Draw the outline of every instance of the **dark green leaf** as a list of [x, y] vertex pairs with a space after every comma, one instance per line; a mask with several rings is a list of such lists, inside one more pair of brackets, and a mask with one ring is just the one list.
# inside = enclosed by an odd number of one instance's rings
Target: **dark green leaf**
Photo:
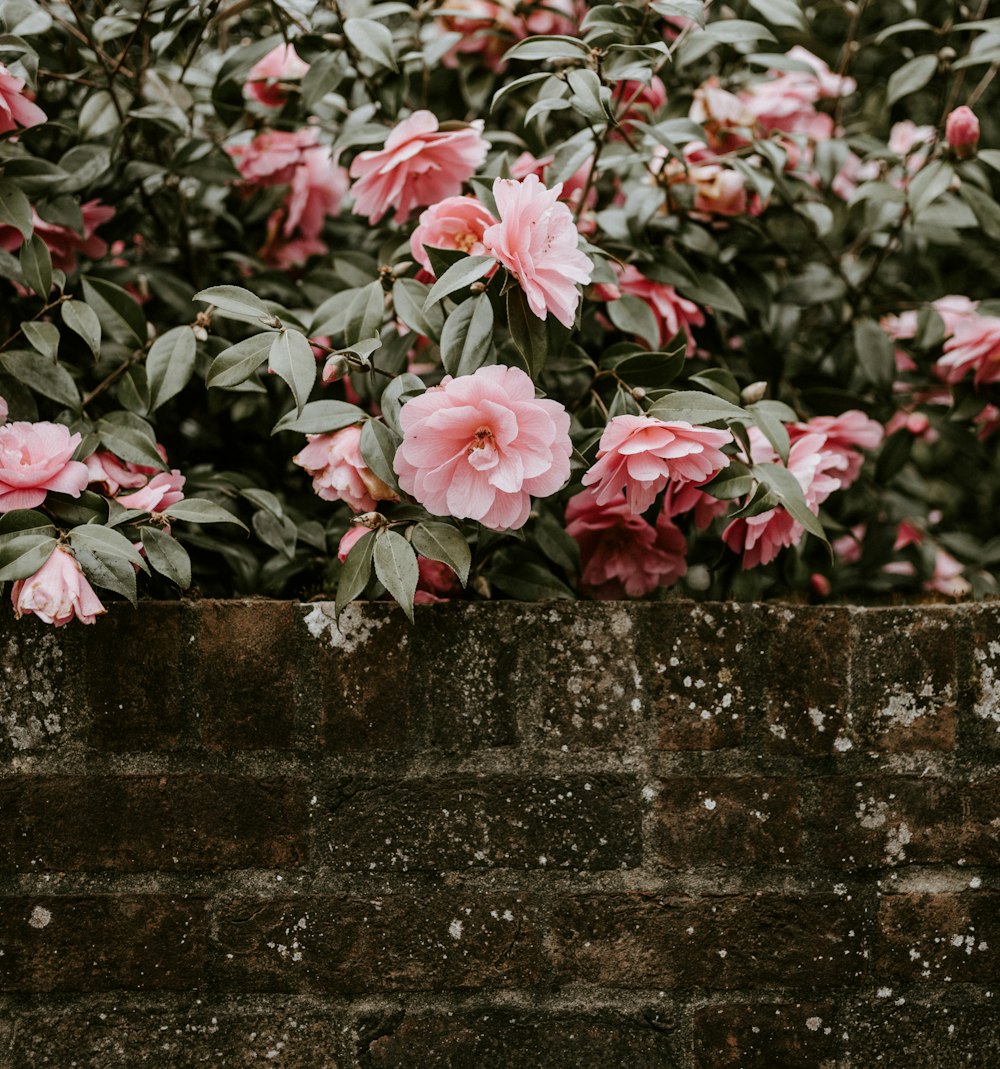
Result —
[[409, 619], [413, 622], [413, 601], [419, 576], [418, 566], [415, 552], [407, 540], [391, 529], [384, 529], [376, 535], [373, 557], [376, 575], [388, 592], [401, 606]]
[[96, 313], [105, 332], [123, 344], [144, 347], [147, 342], [146, 318], [138, 303], [124, 289], [104, 279], [85, 277], [83, 281], [83, 289], [86, 302]]
[[30, 577], [42, 567], [58, 544], [58, 539], [51, 534], [32, 533], [5, 539], [0, 548], [0, 582], [26, 579]]
[[156, 436], [150, 424], [139, 416], [131, 412], [118, 411], [109, 414], [98, 421], [95, 429], [105, 447], [121, 459], [135, 463], [153, 466], [161, 470], [165, 467], [156, 447]]
[[344, 562], [340, 574], [336, 591], [335, 612], [338, 620], [344, 609], [363, 591], [369, 580], [372, 569], [375, 535], [374, 531], [368, 531], [353, 545]]
[[201, 301], [215, 306], [217, 313], [224, 317], [254, 323], [259, 323], [271, 328], [280, 327], [280, 322], [261, 299], [245, 288], [229, 285], [222, 285], [202, 290], [195, 294], [192, 300]]
[[58, 329], [52, 322], [26, 321], [21, 324], [21, 330], [28, 342], [39, 352], [51, 359], [56, 359], [60, 338]]
[[812, 512], [807, 503], [801, 486], [793, 473], [783, 466], [774, 464], [755, 464], [752, 470], [757, 480], [771, 492], [790, 515], [808, 531], [827, 544], [826, 534], [817, 516]]
[[657, 349], [660, 339], [660, 327], [656, 317], [649, 304], [637, 296], [626, 294], [619, 299], [608, 302], [606, 306], [608, 316], [617, 328], [627, 334], [638, 336], [652, 349]]
[[395, 71], [397, 67], [394, 51], [392, 34], [384, 25], [371, 19], [361, 18], [347, 18], [342, 26], [349, 41], [360, 54], [381, 66]]
[[363, 340], [378, 336], [384, 320], [385, 293], [380, 281], [375, 281], [358, 290], [347, 311], [344, 332], [346, 345], [351, 345]]
[[514, 345], [525, 361], [532, 378], [537, 379], [543, 369], [548, 356], [548, 336], [545, 325], [529, 308], [524, 292], [518, 285], [508, 291], [507, 298], [508, 325]]
[[463, 586], [467, 584], [471, 562], [471, 551], [467, 540], [457, 528], [447, 523], [430, 521], [424, 521], [412, 527], [411, 542], [417, 552], [430, 559], [444, 563], [454, 571], [459, 578]]
[[74, 379], [61, 364], [34, 351], [22, 350], [11, 350], [0, 354], [0, 366], [15, 378], [42, 395], [70, 408], [77, 409], [80, 405], [80, 396]]
[[50, 252], [44, 242], [38, 235], [35, 234], [21, 246], [19, 261], [25, 280], [38, 296], [47, 297], [52, 287], [52, 265]]
[[853, 330], [854, 344], [859, 366], [866, 379], [874, 385], [886, 387], [892, 383], [895, 373], [894, 343], [874, 319], [862, 318], [855, 322]]
[[17, 229], [25, 240], [30, 238], [33, 230], [31, 205], [27, 197], [21, 189], [10, 180], [0, 178], [0, 223], [7, 224]]
[[887, 104], [891, 107], [895, 102], [927, 85], [937, 71], [938, 59], [936, 55], [917, 55], [892, 72], [889, 78], [887, 92]]
[[61, 304], [62, 319], [66, 327], [82, 337], [96, 358], [100, 354], [101, 325], [97, 315], [87, 304], [74, 300]]
[[401, 439], [381, 421], [373, 419], [365, 422], [361, 432], [360, 449], [363, 458], [370, 469], [376, 476], [393, 489], [398, 490], [397, 478], [393, 466], [394, 457]]
[[360, 423], [369, 418], [365, 411], [349, 403], [335, 400], [320, 400], [305, 405], [300, 413], [290, 412], [281, 418], [272, 430], [272, 434], [282, 431], [294, 431], [307, 434], [329, 433], [347, 426]]
[[268, 369], [280, 377], [291, 387], [298, 413], [301, 414], [316, 379], [316, 359], [308, 340], [303, 334], [296, 330], [286, 329], [274, 338], [269, 353]]
[[747, 411], [716, 396], [696, 391], [682, 391], [666, 395], [655, 402], [648, 411], [648, 415], [665, 421], [676, 420], [684, 421], [694, 424], [704, 424], [716, 422], [725, 419], [748, 421], [752, 418]]
[[971, 209], [986, 235], [995, 240], [1000, 240], [1000, 207], [990, 195], [983, 192], [968, 182], [963, 182], [959, 189], [959, 194]]
[[439, 304], [423, 310], [431, 287], [412, 279], [398, 279], [393, 285], [393, 300], [396, 313], [403, 322], [412, 330], [436, 342], [440, 340], [444, 317]]
[[192, 498], [185, 498], [163, 510], [163, 515], [171, 519], [182, 520], [202, 524], [224, 522], [232, 523], [246, 530], [246, 526], [239, 518], [215, 503], [204, 499]]
[[275, 332], [267, 332], [249, 337], [222, 351], [214, 360], [209, 369], [206, 379], [206, 386], [225, 388], [238, 386], [248, 379], [267, 360], [273, 343], [280, 336]]
[[191, 565], [188, 553], [178, 541], [160, 529], [149, 526], [141, 526], [139, 532], [147, 559], [152, 568], [170, 580], [181, 589], [187, 589], [191, 583]]
[[454, 264], [436, 281], [427, 296], [424, 307], [425, 312], [440, 300], [461, 289], [466, 288], [483, 276], [496, 261], [490, 256], [477, 255], [465, 257]]
[[415, 395], [423, 392], [426, 388], [423, 382], [418, 376], [408, 373], [404, 373], [391, 380], [383, 391], [380, 402], [380, 407], [383, 419], [389, 428], [402, 437], [402, 428], [399, 421], [400, 410], [408, 395]]
[[150, 401], [149, 409], [154, 410], [180, 392], [187, 384], [193, 372], [196, 358], [196, 344], [193, 330], [188, 326], [179, 326], [168, 331], [155, 340], [146, 358], [146, 369]]
[[490, 362], [493, 352], [494, 315], [489, 297], [484, 293], [471, 300], [465, 302], [447, 317], [441, 336], [441, 356], [446, 371], [453, 376], [467, 375]]

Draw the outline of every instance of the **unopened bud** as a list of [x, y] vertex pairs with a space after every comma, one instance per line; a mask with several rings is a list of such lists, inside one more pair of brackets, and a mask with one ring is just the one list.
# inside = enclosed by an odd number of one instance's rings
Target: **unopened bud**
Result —
[[478, 281], [471, 284], [469, 288], [471, 292], [478, 294], [484, 293], [488, 285], [480, 281]]
[[389, 521], [382, 514], [373, 511], [361, 514], [353, 518], [352, 523], [360, 525], [372, 530], [376, 531], [389, 527]]
[[196, 325], [192, 328], [195, 339], [202, 342], [206, 341], [208, 337], [208, 333], [204, 326]]
[[953, 110], [948, 116], [946, 122], [946, 136], [948, 143], [958, 158], [967, 158], [975, 154], [980, 135], [980, 127], [978, 118], [968, 106], [963, 105]]
[[646, 397], [646, 390], [641, 387], [635, 387], [631, 389], [631, 395], [636, 401], [640, 401]]
[[765, 381], [758, 381], [750, 384], [742, 390], [740, 396], [743, 403], [748, 404], [756, 403], [764, 398], [768, 389], [768, 383]]
[[954, 48], [947, 46], [940, 49], [937, 54], [939, 59], [944, 62], [949, 62], [955, 58], [957, 54]]
[[347, 358], [341, 354], [334, 354], [327, 359], [322, 374], [322, 380], [324, 384], [330, 384], [340, 380], [350, 372], [351, 366]]

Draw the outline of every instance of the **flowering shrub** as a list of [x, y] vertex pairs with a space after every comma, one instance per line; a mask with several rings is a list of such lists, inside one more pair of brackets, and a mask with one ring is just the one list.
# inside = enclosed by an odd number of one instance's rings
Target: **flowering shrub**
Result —
[[979, 4], [691, 0], [382, 2], [123, 0], [113, 3], [7, 0], [0, 11], [0, 567], [18, 614], [92, 622], [108, 597], [165, 596], [194, 584], [200, 593], [395, 598], [404, 606], [457, 597], [794, 596], [843, 599], [928, 591], [950, 596], [996, 592], [1000, 330], [998, 70], [1000, 23]]

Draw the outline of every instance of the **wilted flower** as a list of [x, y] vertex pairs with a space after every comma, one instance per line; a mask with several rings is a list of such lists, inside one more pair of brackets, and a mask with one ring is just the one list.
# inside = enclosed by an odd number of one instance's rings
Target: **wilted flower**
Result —
[[43, 565], [29, 578], [15, 582], [11, 592], [11, 598], [17, 618], [27, 614], [35, 614], [46, 623], [61, 627], [75, 617], [85, 624], [93, 624], [97, 615], [107, 611], [84, 575], [73, 553], [66, 547], [58, 545]]

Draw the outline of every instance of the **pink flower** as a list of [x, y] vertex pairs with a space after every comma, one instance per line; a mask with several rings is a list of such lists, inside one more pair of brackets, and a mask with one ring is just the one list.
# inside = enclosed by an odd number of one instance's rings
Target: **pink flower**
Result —
[[18, 126], [28, 128], [45, 122], [47, 117], [43, 110], [30, 100], [24, 93], [25, 80], [15, 77], [5, 65], [0, 64], [0, 134], [14, 131]]
[[532, 379], [518, 368], [498, 365], [480, 368], [471, 375], [454, 378], [446, 375], [441, 384], [406, 402], [399, 417], [405, 437], [397, 451], [394, 464], [402, 489], [435, 515], [473, 519], [494, 530], [522, 528], [528, 517], [531, 496], [545, 497], [556, 492], [568, 478], [572, 447], [569, 435], [569, 417], [562, 405], [549, 399], [536, 399]]
[[61, 627], [76, 616], [83, 624], [93, 624], [97, 615], [107, 611], [85, 577], [75, 557], [69, 549], [58, 544], [45, 563], [29, 578], [15, 582], [11, 594], [12, 603], [17, 617], [27, 614], [35, 614], [46, 623]]
[[108, 451], [101, 450], [90, 455], [83, 462], [87, 468], [89, 485], [99, 485], [107, 495], [116, 496], [121, 489], [137, 489], [145, 485], [151, 477], [158, 473], [158, 469], [123, 461]]
[[740, 97], [722, 88], [717, 78], [712, 77], [695, 90], [688, 118], [704, 127], [709, 145], [717, 152], [731, 151], [749, 143], [754, 123], [754, 115]]
[[9, 410], [7, 400], [0, 396], [0, 424], [5, 423], [7, 419]]
[[708, 528], [715, 519], [725, 514], [729, 508], [729, 502], [712, 496], [691, 483], [668, 483], [664, 494], [663, 511], [671, 519], [679, 515], [690, 514], [693, 518], [694, 526], [701, 531]]
[[944, 344], [944, 354], [934, 365], [935, 372], [944, 382], [953, 385], [965, 378], [969, 371], [974, 371], [974, 380], [977, 385], [1000, 381], [1000, 317], [974, 314], [955, 321], [952, 335]]
[[282, 107], [287, 98], [287, 92], [281, 88], [280, 83], [300, 78], [308, 72], [310, 65], [302, 60], [297, 54], [293, 44], [283, 44], [272, 50], [251, 68], [244, 88], [246, 93], [267, 107], [274, 108]]
[[949, 145], [959, 158], [966, 158], [974, 155], [978, 144], [980, 133], [979, 121], [976, 115], [968, 106], [962, 105], [951, 112], [948, 116], [946, 122], [946, 137]]
[[118, 496], [116, 500], [126, 509], [139, 509], [149, 512], [161, 512], [183, 499], [183, 487], [186, 480], [179, 470], [175, 469], [168, 473], [162, 472], [155, 475], [140, 489], [130, 494]]
[[424, 247], [461, 250], [471, 255], [482, 255], [485, 251], [482, 241], [485, 229], [497, 223], [492, 214], [473, 197], [465, 196], [457, 196], [448, 198], [422, 211], [419, 222], [410, 239], [411, 254], [429, 273], [434, 274], [430, 259]]
[[695, 352], [696, 345], [690, 326], [704, 326], [705, 318], [697, 304], [680, 296], [673, 286], [648, 279], [632, 264], [621, 266], [615, 262], [614, 267], [619, 277], [617, 285], [607, 284], [595, 286], [594, 295], [602, 300], [608, 301], [618, 299], [625, 293], [638, 297], [647, 303], [659, 320], [661, 347], [683, 330], [687, 340], [686, 351], [689, 356]]
[[360, 152], [351, 165], [350, 176], [356, 180], [352, 189], [355, 213], [367, 216], [372, 224], [377, 223], [390, 208], [395, 208], [394, 218], [397, 223], [403, 223], [415, 207], [433, 204], [460, 193], [462, 185], [485, 161], [489, 144], [482, 138], [483, 120], [475, 120], [466, 128], [442, 131], [436, 118], [430, 111], [420, 110], [398, 124], [390, 133], [382, 150]]
[[448, 600], [460, 592], [460, 584], [457, 576], [448, 566], [418, 554], [417, 562], [419, 575], [415, 600], [415, 604], [425, 604], [436, 603]]
[[307, 435], [308, 444], [293, 458], [293, 462], [303, 467], [313, 477], [313, 489], [321, 499], [332, 501], [343, 501], [357, 513], [375, 511], [378, 501], [398, 500], [396, 494], [368, 468], [360, 452], [361, 427], [356, 424], [328, 434]]
[[[588, 210], [593, 208], [597, 201], [597, 189], [591, 184], [588, 190], [588, 182], [593, 161], [591, 157], [582, 163], [574, 173], [563, 181], [559, 199], [567, 204], [572, 213], [576, 213], [586, 189], [586, 201], [585, 206]], [[544, 186], [548, 167], [554, 162], [554, 155], [548, 155], [538, 158], [525, 150], [510, 165], [511, 177], [520, 181], [533, 173]], [[578, 229], [583, 230], [585, 225], [581, 218], [577, 223]], [[588, 219], [586, 224], [592, 231], [594, 224]]]
[[952, 597], [963, 597], [972, 591], [971, 583], [963, 576], [964, 567], [959, 561], [939, 546], [935, 547], [934, 568], [932, 577], [924, 583], [924, 588], [933, 591]]
[[246, 143], [233, 144], [226, 147], [241, 175], [249, 182], [263, 186], [289, 184], [294, 176], [294, 170], [302, 160], [305, 151], [318, 144], [319, 130], [315, 127], [304, 127], [294, 132], [274, 131], [265, 131]]
[[665, 513], [661, 513], [655, 527], [631, 511], [623, 497], [607, 505], [599, 505], [595, 491], [592, 487], [572, 497], [566, 506], [566, 531], [579, 543], [582, 563], [581, 585], [596, 597], [603, 600], [644, 595], [658, 587], [672, 585], [686, 573], [686, 543], [682, 533]]
[[[68, 273], [75, 271], [77, 264], [77, 255], [81, 254], [92, 260], [99, 260], [108, 253], [108, 244], [95, 233], [97, 227], [110, 220], [115, 214], [115, 209], [102, 205], [96, 198], [81, 205], [83, 227], [82, 234], [64, 225], [51, 223], [43, 219], [33, 209], [32, 216], [34, 231], [44, 242], [50, 251], [53, 267]], [[13, 251], [21, 246], [23, 238], [19, 231], [10, 226], [0, 224], [0, 247], [8, 251]]]
[[[723, 532], [723, 540], [730, 549], [743, 555], [742, 568], [747, 569], [772, 561], [783, 547], [798, 544], [805, 529], [781, 506], [755, 516], [734, 519]], [[808, 506], [814, 514], [818, 513], [819, 505], [841, 485], [839, 476], [831, 473], [843, 471], [847, 463], [842, 454], [825, 449], [826, 441], [822, 434], [810, 433], [798, 438], [791, 447], [787, 466], [801, 486]], [[779, 459], [758, 428], [752, 427], [748, 431], [751, 443], [751, 457], [754, 463], [775, 463]]]
[[835, 417], [821, 416], [812, 418], [805, 424], [792, 424], [787, 428], [793, 442], [805, 434], [816, 433], [822, 434], [826, 440], [823, 450], [840, 455], [844, 461], [844, 468], [838, 477], [841, 488], [846, 488], [856, 480], [863, 466], [864, 458], [859, 449], [873, 450], [879, 446], [885, 434], [884, 427], [858, 410], [849, 410]]
[[322, 231], [327, 218], [338, 214], [342, 200], [349, 187], [348, 172], [334, 161], [330, 146], [318, 145], [303, 150], [291, 179], [291, 187], [287, 200], [287, 213], [283, 229], [285, 237], [290, 237], [297, 229], [306, 240], [316, 241]]
[[533, 173], [520, 182], [499, 178], [494, 181], [493, 191], [501, 221], [485, 230], [483, 241], [487, 251], [502, 263], [520, 283], [532, 312], [543, 321], [549, 311], [565, 326], [572, 327], [580, 297], [577, 285], [589, 283], [593, 267], [591, 260], [577, 248], [578, 235], [570, 210], [558, 200], [561, 184], [548, 190]]
[[669, 480], [679, 483], [705, 483], [729, 464], [729, 458], [719, 450], [733, 441], [730, 431], [692, 425], [684, 421], [664, 421], [646, 416], [621, 415], [611, 419], [602, 435], [596, 462], [581, 480], [584, 486], [594, 486], [595, 502], [603, 506], [618, 499], [623, 489], [630, 510], [637, 514], [644, 513]]
[[498, 72], [506, 66], [502, 61], [502, 56], [518, 37], [522, 36], [510, 5], [489, 0], [449, 0], [447, 7], [449, 14], [438, 21], [445, 32], [462, 34], [461, 38], [442, 59], [444, 66], [454, 68], [459, 66], [459, 55], [478, 55], [492, 71]]
[[365, 534], [369, 532], [367, 528], [359, 524], [350, 526], [340, 540], [337, 551], [338, 559], [342, 564], [345, 561], [352, 548]]
[[86, 488], [89, 478], [86, 465], [71, 459], [81, 440], [80, 433], [71, 434], [64, 425], [45, 422], [31, 423], [18, 421], [0, 426], [0, 514], [19, 509], [31, 509], [41, 505], [49, 491], [67, 494], [76, 498]]
[[630, 127], [637, 121], [647, 122], [666, 105], [667, 99], [666, 87], [660, 78], [654, 75], [649, 83], [645, 83], [629, 80], [617, 83], [613, 92], [613, 101], [616, 108], [624, 108], [618, 117], [622, 126]]

